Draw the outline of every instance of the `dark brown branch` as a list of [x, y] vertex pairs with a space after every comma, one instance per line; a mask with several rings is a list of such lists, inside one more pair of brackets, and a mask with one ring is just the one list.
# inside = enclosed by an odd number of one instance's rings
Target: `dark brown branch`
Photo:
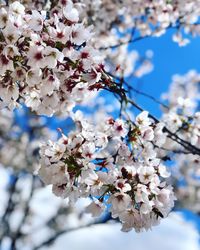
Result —
[[100, 47], [99, 50], [101, 50], [114, 49], [119, 47], [123, 45], [127, 45], [132, 43], [145, 39], [143, 38], [148, 38], [152, 36], [140, 36], [138, 37], [129, 39], [128, 41], [122, 41], [117, 44], [106, 47]]
[[[188, 142], [181, 138], [175, 133], [171, 132], [166, 126], [163, 128], [163, 132], [165, 132], [169, 135], [167, 136], [174, 141], [175, 141], [193, 154], [200, 155], [200, 149]], [[140, 111], [142, 112], [145, 110], [142, 108], [137, 104], [133, 101], [129, 99], [126, 99], [126, 101], [135, 107]], [[155, 123], [159, 123], [160, 122], [156, 117], [149, 113], [149, 117], [154, 120]]]
[[[135, 38], [133, 38], [135, 31], [134, 27], [133, 30], [134, 28], [134, 32], [132, 32], [131, 38], [129, 40], [125, 41], [119, 41], [119, 43], [117, 43], [117, 44], [105, 47], [100, 47], [99, 50], [115, 49], [119, 47], [124, 45], [128, 45], [144, 39], [146, 38], [155, 37], [153, 36], [154, 34], [152, 30], [152, 34], [144, 36], [139, 36]], [[170, 29], [174, 29], [179, 30], [185, 23], [180, 20], [184, 17], [179, 17], [178, 21], [177, 19], [177, 23], [176, 25], [170, 24], [167, 28], [166, 26], [166, 30]], [[195, 25], [200, 25], [200, 23], [198, 22], [191, 25], [197, 26]]]
[[32, 250], [38, 250], [45, 246], [48, 246], [54, 243], [57, 238], [67, 233], [73, 232], [79, 230], [86, 228], [93, 227], [91, 226], [103, 224], [112, 219], [111, 218], [109, 215], [105, 220], [102, 221], [100, 220], [84, 225], [78, 226], [80, 227], [65, 229], [58, 232], [54, 235], [50, 237], [50, 238], [43, 242], [39, 245], [33, 248]]
[[[119, 88], [117, 83], [111, 81], [111, 84], [106, 86], [102, 88], [112, 93], [118, 95], [120, 99], [120, 103], [123, 102], [128, 103], [135, 107], [136, 108], [141, 112], [145, 111], [144, 110], [144, 109], [132, 100], [127, 97], [126, 94], [126, 90], [121, 88]], [[193, 145], [189, 142], [181, 138], [175, 133], [172, 132], [165, 126], [162, 131], [167, 133], [169, 138], [176, 142], [180, 145], [185, 149], [195, 155], [200, 155], [200, 149]], [[159, 123], [160, 121], [154, 116], [150, 113], [148, 114], [149, 118], [151, 118], [155, 123]]]
[[129, 89], [127, 90], [132, 91], [138, 94], [146, 97], [151, 100], [160, 105], [164, 108], [168, 110], [169, 110], [169, 107], [165, 104], [157, 99], [153, 96], [145, 92], [139, 90], [130, 85], [129, 83], [122, 78], [117, 77], [112, 74], [108, 72], [106, 72], [106, 74], [114, 78], [114, 79], [122, 81], [122, 79], [123, 79], [123, 80], [124, 85]]

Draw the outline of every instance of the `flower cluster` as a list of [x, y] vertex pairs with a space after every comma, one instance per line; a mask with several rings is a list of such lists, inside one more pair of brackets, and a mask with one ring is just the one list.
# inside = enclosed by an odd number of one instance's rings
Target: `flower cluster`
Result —
[[199, 0], [189, 1], [191, 0], [180, 0], [176, 1], [168, 0], [151, 1], [147, 0], [139, 0], [135, 1], [129, 0], [118, 1], [114, 0], [82, 0], [78, 1], [73, 1], [82, 9], [82, 18], [85, 18], [89, 24], [93, 24], [98, 37], [102, 37], [102, 39], [97, 39], [96, 43], [100, 46], [111, 45], [116, 43], [116, 36], [120, 40], [126, 41], [129, 40], [130, 36], [127, 31], [138, 31], [141, 36], [159, 36], [165, 33], [168, 28], [172, 26], [177, 28], [173, 36], [173, 40], [181, 46], [185, 45], [189, 42], [188, 38], [183, 38], [183, 29], [186, 33], [190, 33], [193, 35], [199, 35], [200, 27], [198, 20], [200, 13], [200, 4]]
[[168, 171], [157, 156], [152, 143], [156, 143], [160, 144], [164, 143], [162, 128], [162, 124], [154, 124], [148, 117], [148, 113], [144, 112], [137, 116], [134, 125], [128, 124], [122, 120], [118, 119], [108, 118], [102, 119], [101, 123], [94, 125], [90, 123], [78, 112], [74, 116], [74, 121], [77, 127], [75, 131], [71, 132], [66, 137], [63, 133], [59, 140], [54, 142], [50, 141], [42, 145], [40, 153], [41, 157], [41, 167], [38, 174], [47, 185], [52, 184], [53, 191], [56, 195], [64, 198], [68, 197], [71, 202], [75, 202], [81, 197], [92, 197], [93, 201], [85, 210], [91, 213], [95, 216], [100, 216], [106, 208], [110, 208], [113, 218], [119, 218], [123, 225], [122, 230], [127, 232], [133, 228], [137, 231], [145, 230], [158, 223], [160, 219], [167, 216], [174, 204], [174, 198], [172, 187], [165, 182], [169, 175]]
[[[164, 109], [163, 121], [170, 130], [174, 132], [177, 136], [199, 149], [200, 147], [200, 112], [198, 111], [200, 96], [199, 90], [200, 76], [196, 71], [190, 71], [184, 76], [176, 75], [173, 77], [173, 81], [167, 94], [163, 95], [163, 97], [168, 103], [168, 109]], [[199, 185], [200, 171], [200, 156], [187, 150], [175, 141], [168, 138], [165, 142], [162, 149], [159, 149], [159, 154], [164, 156], [168, 155], [173, 161], [173, 168], [174, 186], [176, 186], [176, 196], [178, 197], [179, 203], [186, 207], [195, 211], [200, 211], [199, 205], [200, 193]], [[179, 180], [183, 181], [185, 185], [180, 185]]]
[[[45, 126], [46, 120], [51, 121], [52, 119], [45, 119], [32, 114], [29, 109], [21, 109], [15, 113], [5, 109], [0, 112], [0, 174], [1, 178], [0, 187], [0, 236], [1, 240], [0, 245], [0, 249], [13, 248], [16, 244], [16, 249], [35, 248], [43, 244], [52, 237], [56, 238], [59, 233], [63, 231], [75, 230], [82, 226], [86, 227], [94, 222], [94, 218], [87, 214], [83, 214], [84, 207], [81, 199], [76, 208], [69, 205], [62, 199], [58, 199], [52, 192], [50, 187], [44, 187], [38, 176], [31, 174], [38, 166], [39, 159], [38, 154], [40, 142], [52, 138], [57, 138], [57, 134]], [[89, 204], [90, 200], [88, 201], [83, 202]]]
[[198, 112], [198, 108], [200, 97], [199, 88], [200, 76], [196, 71], [191, 71], [182, 77], [178, 75], [174, 76], [173, 81], [171, 85], [170, 90], [168, 94], [163, 95], [163, 98], [168, 101], [168, 109], [164, 111], [163, 120], [168, 128], [173, 132], [180, 136], [183, 140], [184, 139], [189, 142], [193, 145], [199, 148], [200, 146], [200, 132], [199, 134], [200, 113]]
[[89, 42], [92, 36], [91, 27], [85, 27], [83, 23], [79, 21], [79, 15], [77, 9], [74, 8], [73, 3], [70, 1], [61, 1], [63, 5], [58, 14], [56, 11], [49, 13], [45, 11], [26, 9], [23, 5], [18, 2], [14, 2], [7, 7], [0, 7], [0, 27], [1, 31], [0, 42], [0, 62], [1, 66], [0, 73], [0, 104], [2, 108], [6, 106], [11, 109], [17, 107], [21, 102], [25, 102], [26, 106], [30, 107], [32, 111], [36, 111], [39, 114], [52, 115], [54, 112], [67, 114], [73, 108], [76, 103], [80, 103], [85, 99], [91, 98], [92, 93], [88, 89], [89, 86], [94, 84], [100, 80], [102, 68], [102, 59], [98, 52], [93, 48]]

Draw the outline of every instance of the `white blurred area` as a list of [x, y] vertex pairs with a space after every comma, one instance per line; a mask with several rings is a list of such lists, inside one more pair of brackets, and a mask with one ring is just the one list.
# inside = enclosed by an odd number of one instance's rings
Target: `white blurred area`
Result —
[[151, 231], [138, 234], [134, 232], [124, 233], [120, 231], [120, 225], [116, 224], [99, 225], [93, 226], [89, 228], [77, 230], [77, 231], [64, 235], [57, 239], [57, 240], [53, 246], [45, 248], [42, 248], [42, 250], [64, 250], [68, 249], [73, 250], [112, 250], [110, 249], [119, 250], [187, 250], [199, 250], [200, 246], [198, 241], [199, 239], [198, 233], [194, 225], [184, 220], [182, 215], [177, 213], [171, 213], [171, 215], [166, 219], [162, 221], [162, 223]]

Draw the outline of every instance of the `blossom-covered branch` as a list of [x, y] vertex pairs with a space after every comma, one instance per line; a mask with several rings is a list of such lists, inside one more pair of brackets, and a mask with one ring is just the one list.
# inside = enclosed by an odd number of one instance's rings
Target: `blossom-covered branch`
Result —
[[[40, 135], [37, 139], [18, 131], [13, 131], [12, 122], [2, 133], [0, 153], [2, 165], [14, 168], [14, 176], [28, 168], [32, 171], [37, 170], [40, 177], [46, 185], [52, 185], [53, 194], [68, 199], [70, 204], [84, 198], [90, 198], [91, 202], [85, 210], [96, 218], [109, 209], [113, 217], [121, 221], [123, 231], [134, 229], [138, 232], [156, 225], [163, 218], [167, 216], [174, 205], [175, 195], [169, 179], [170, 175], [165, 162], [172, 156], [176, 160], [182, 157], [181, 166], [190, 165], [195, 168], [199, 164], [200, 150], [200, 115], [198, 111], [199, 93], [199, 74], [192, 72], [182, 78], [176, 77], [168, 94], [162, 102], [134, 87], [134, 80], [150, 72], [153, 68], [151, 50], [142, 56], [136, 51], [130, 50], [129, 45], [146, 37], [159, 36], [163, 34], [170, 28], [174, 28], [173, 40], [182, 46], [189, 42], [187, 35], [183, 36], [183, 32], [199, 36], [199, 25], [200, 5], [199, 0], [193, 1], [188, 0], [170, 1], [94, 0], [79, 1], [63, 0], [41, 0], [35, 1], [24, 0], [20, 1], [0, 1], [0, 109], [5, 110], [0, 114], [7, 120], [6, 108], [12, 110], [24, 105], [37, 115], [70, 117], [75, 127], [67, 134], [60, 129], [60, 139], [50, 139], [50, 131], [45, 131], [44, 126], [40, 126], [40, 121], [36, 119], [35, 123], [39, 125]], [[119, 113], [119, 117], [109, 113], [105, 106], [102, 110], [94, 109], [90, 118], [79, 110], [81, 105], [94, 107], [93, 103], [97, 102], [99, 93], [103, 95], [110, 92], [114, 95], [113, 108]], [[164, 115], [159, 119], [139, 105], [132, 96], [133, 92], [140, 94], [162, 105]], [[12, 235], [12, 248], [16, 248], [16, 241], [21, 235], [30, 211], [30, 201], [34, 195], [34, 185], [32, 185], [21, 222]], [[9, 225], [7, 218], [13, 201], [12, 193], [16, 190], [14, 185], [2, 220]], [[57, 236], [69, 230], [64, 228], [36, 247], [38, 249], [45, 244], [51, 243]], [[40, 167], [35, 157], [41, 140], [45, 141], [40, 148]], [[184, 175], [189, 184], [193, 179], [193, 174]], [[141, 112], [134, 115], [133, 108]], [[12, 131], [14, 138], [9, 139]], [[9, 149], [11, 154], [5, 154]], [[8, 233], [3, 231], [4, 236]]]

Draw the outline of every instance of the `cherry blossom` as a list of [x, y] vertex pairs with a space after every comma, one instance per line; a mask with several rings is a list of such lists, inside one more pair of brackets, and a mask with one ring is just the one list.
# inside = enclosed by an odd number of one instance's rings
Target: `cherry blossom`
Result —
[[[190, 42], [188, 34], [195, 36], [200, 34], [198, 21], [200, 14], [200, 0], [154, 1], [79, 0], [39, 1], [21, 0], [23, 1], [1, 1], [0, 10], [0, 110], [0, 152], [1, 164], [8, 168], [12, 167], [17, 172], [28, 170], [36, 171], [45, 185], [52, 185], [52, 191], [56, 196], [69, 200], [70, 205], [84, 198], [90, 198], [90, 203], [86, 208], [86, 213], [91, 213], [93, 217], [99, 217], [106, 211], [110, 211], [112, 218], [117, 219], [121, 222], [123, 231], [134, 229], [138, 232], [149, 229], [159, 223], [161, 219], [167, 217], [174, 205], [175, 194], [184, 205], [191, 193], [199, 197], [200, 114], [198, 110], [200, 97], [199, 92], [200, 75], [193, 70], [183, 76], [174, 75], [169, 92], [163, 95], [164, 103], [158, 101], [134, 87], [132, 82], [153, 71], [152, 57], [153, 53], [147, 50], [145, 55], [141, 55], [129, 45], [144, 38], [163, 35], [168, 29], [173, 28], [173, 40], [183, 47]], [[60, 138], [53, 140], [49, 131], [40, 126], [40, 118], [36, 119], [40, 130], [40, 136], [33, 139], [13, 125], [13, 118], [9, 110], [13, 110], [24, 105], [37, 115], [71, 117], [75, 128], [66, 134], [60, 129]], [[162, 105], [163, 116], [159, 120], [136, 103], [132, 93], [140, 94], [150, 98]], [[112, 103], [111, 111], [99, 102], [97, 96], [108, 92], [118, 100]], [[82, 114], [80, 105], [85, 105], [92, 110], [92, 116]], [[200, 209], [193, 199], [189, 204], [196, 212]], [[166, 163], [169, 159], [174, 166], [170, 174]], [[40, 145], [40, 167], [35, 156]], [[184, 179], [186, 186], [180, 187], [179, 178]], [[134, 107], [141, 113], [132, 112]]]
[[[92, 26], [87, 27], [79, 21], [78, 12], [71, 1], [67, 1], [59, 16], [55, 13], [49, 18], [46, 11], [32, 10], [18, 2], [11, 3], [8, 7], [1, 7], [2, 14], [2, 19], [6, 22], [2, 24], [1, 51], [0, 59], [2, 64], [0, 73], [1, 81], [0, 87], [1, 89], [1, 98], [3, 106], [12, 109], [18, 106], [24, 101], [26, 105], [36, 112], [50, 116], [56, 112], [66, 114], [72, 110], [76, 103], [84, 102], [84, 98], [94, 94], [87, 88], [92, 84], [94, 84], [100, 80], [101, 76], [101, 72], [102, 56], [93, 47], [89, 45], [92, 35]], [[80, 93], [79, 89], [83, 89], [84, 84], [84, 95]], [[7, 12], [7, 19], [3, 18]], [[14, 74], [17, 70], [18, 74]]]
[[[85, 210], [96, 216], [102, 213], [105, 209], [107, 204], [111, 205], [110, 209], [113, 217], [119, 217], [123, 224], [123, 230], [129, 230], [133, 228], [137, 231], [147, 229], [156, 224], [163, 217], [167, 216], [173, 204], [174, 197], [173, 192], [170, 186], [163, 181], [170, 176], [165, 166], [161, 163], [161, 159], [156, 157], [156, 153], [148, 155], [146, 160], [145, 147], [149, 145], [149, 140], [143, 137], [142, 133], [135, 132], [130, 128], [126, 127], [125, 121], [111, 118], [107, 118], [107, 126], [105, 127], [98, 124], [94, 125], [90, 123], [82, 117], [81, 121], [76, 114], [74, 120], [77, 126], [76, 132], [70, 132], [67, 136], [62, 134], [60, 139], [55, 142], [50, 141], [42, 145], [40, 153], [41, 157], [41, 166], [39, 170], [39, 175], [46, 184], [53, 184], [53, 191], [57, 196], [68, 197], [72, 203], [82, 197], [92, 196], [94, 200]], [[134, 221], [131, 228], [126, 227], [126, 222], [123, 215], [125, 211], [129, 211], [133, 207], [136, 212], [135, 216], [148, 221], [139, 225]], [[152, 122], [148, 117], [148, 113], [145, 112], [137, 116], [136, 121], [142, 126], [152, 126]], [[112, 145], [112, 140], [116, 140], [116, 150], [107, 151], [105, 155], [105, 149]], [[132, 140], [135, 135], [134, 142], [127, 147], [126, 139]], [[107, 140], [99, 140], [100, 136], [107, 137]], [[73, 193], [73, 199], [69, 198]], [[143, 128], [137, 127], [138, 131]], [[154, 220], [149, 219], [154, 216]]]

